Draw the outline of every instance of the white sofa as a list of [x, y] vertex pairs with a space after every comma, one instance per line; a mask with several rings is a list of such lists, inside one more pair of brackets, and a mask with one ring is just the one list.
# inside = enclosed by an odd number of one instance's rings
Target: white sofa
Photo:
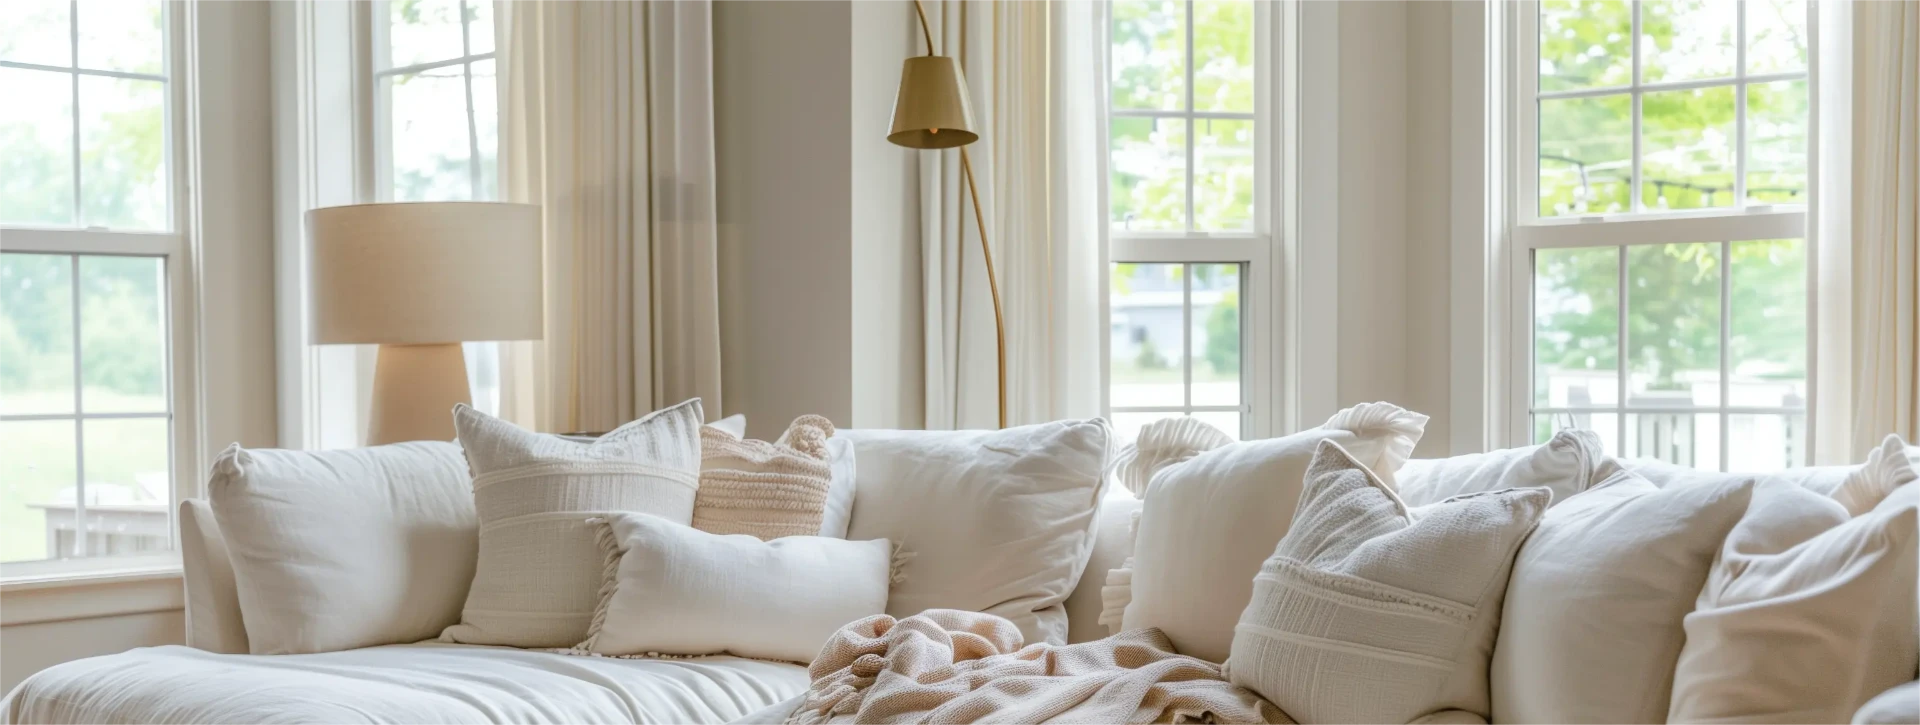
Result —
[[[59, 723], [102, 722], [595, 722], [723, 723], [740, 720], [799, 696], [809, 684], [807, 669], [801, 665], [728, 657], [637, 659], [580, 656], [546, 651], [427, 642], [315, 654], [250, 656], [232, 569], [218, 528], [206, 500], [187, 500], [181, 506], [182, 549], [187, 591], [187, 645], [149, 648], [66, 663], [34, 675], [15, 689], [0, 709], [0, 721]], [[1098, 622], [1103, 578], [1129, 555], [1127, 526], [1142, 503], [1121, 491], [1102, 500], [1096, 543], [1080, 582], [1065, 604], [1073, 641], [1096, 640], [1109, 634]]]

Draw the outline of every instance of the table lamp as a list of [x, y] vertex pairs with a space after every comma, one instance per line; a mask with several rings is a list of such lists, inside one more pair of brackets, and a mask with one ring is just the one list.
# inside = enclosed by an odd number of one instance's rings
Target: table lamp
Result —
[[367, 444], [374, 445], [413, 440], [454, 440], [451, 408], [471, 398], [461, 342], [540, 339], [543, 334], [543, 287], [540, 207], [534, 205], [484, 202], [366, 203], [315, 209], [306, 213], [311, 250], [312, 344], [379, 344]]

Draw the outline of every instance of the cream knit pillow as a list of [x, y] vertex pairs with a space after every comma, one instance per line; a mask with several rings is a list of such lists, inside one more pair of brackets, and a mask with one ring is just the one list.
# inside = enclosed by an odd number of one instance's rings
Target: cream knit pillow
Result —
[[456, 428], [472, 473], [473, 496], [479, 519], [478, 566], [459, 622], [441, 633], [442, 641], [524, 647], [570, 648], [584, 639], [601, 590], [604, 555], [584, 520], [621, 511], [648, 513], [685, 525], [690, 524], [699, 480], [702, 408], [698, 398], [644, 416], [588, 443], [531, 432], [461, 404], [454, 409]]
[[820, 534], [832, 480], [827, 442], [835, 430], [831, 422], [817, 414], [797, 417], [781, 440], [784, 444], [739, 438], [712, 426], [702, 426], [700, 433], [702, 465], [692, 524], [695, 529], [718, 535], [743, 534], [766, 540], [787, 536]]
[[1235, 629], [1227, 670], [1232, 682], [1260, 693], [1300, 723], [1407, 723], [1443, 711], [1460, 710], [1486, 718], [1490, 710], [1488, 668], [1509, 572], [1516, 552], [1545, 512], [1552, 495], [1544, 488], [1513, 488], [1463, 495], [1411, 511], [1389, 487], [1333, 440], [1321, 440], [1306, 474], [1303, 494], [1291, 527], [1253, 579], [1253, 594]]

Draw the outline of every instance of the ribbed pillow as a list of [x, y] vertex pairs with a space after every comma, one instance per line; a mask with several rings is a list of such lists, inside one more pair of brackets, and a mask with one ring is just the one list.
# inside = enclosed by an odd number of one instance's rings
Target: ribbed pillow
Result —
[[523, 647], [569, 648], [585, 639], [601, 588], [604, 556], [584, 520], [623, 511], [647, 513], [684, 525], [691, 523], [700, 469], [701, 403], [695, 399], [646, 415], [588, 443], [531, 432], [461, 404], [455, 408], [456, 428], [472, 473], [473, 497], [479, 520], [479, 557], [460, 622], [445, 629], [442, 641]]
[[1488, 668], [1509, 572], [1516, 552], [1545, 512], [1552, 495], [1544, 488], [1503, 489], [1461, 496], [1410, 511], [1390, 487], [1333, 441], [1322, 440], [1305, 475], [1305, 487], [1292, 526], [1253, 579], [1253, 595], [1235, 628], [1227, 670], [1232, 683], [1257, 691], [1301, 723], [1405, 723], [1448, 710], [1471, 712], [1484, 720], [1490, 713]]
[[822, 416], [804, 415], [794, 420], [780, 444], [737, 437], [710, 425], [700, 430], [702, 466], [692, 523], [693, 528], [718, 535], [743, 534], [765, 540], [788, 536], [820, 534], [832, 482], [827, 441], [835, 432], [832, 423]]

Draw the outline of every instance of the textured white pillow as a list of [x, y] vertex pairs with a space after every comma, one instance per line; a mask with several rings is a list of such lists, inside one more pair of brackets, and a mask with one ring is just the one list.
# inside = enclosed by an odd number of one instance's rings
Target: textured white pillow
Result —
[[1508, 488], [1465, 495], [1411, 511], [1388, 486], [1335, 442], [1322, 440], [1305, 475], [1305, 486], [1294, 523], [1254, 578], [1252, 596], [1236, 627], [1226, 671], [1233, 683], [1256, 691], [1301, 723], [1405, 723], [1446, 710], [1462, 710], [1484, 718], [1489, 714], [1488, 670], [1502, 602], [1515, 553], [1548, 506], [1553, 494], [1543, 488]]
[[649, 414], [587, 443], [531, 432], [463, 405], [455, 408], [455, 424], [472, 472], [472, 498], [480, 519], [479, 559], [459, 622], [442, 632], [442, 641], [524, 647], [570, 647], [585, 639], [602, 583], [603, 556], [584, 520], [621, 511], [648, 513], [690, 525], [700, 469], [699, 431], [702, 411], [698, 398]]
[[996, 431], [843, 431], [858, 451], [858, 488], [848, 539], [890, 539], [909, 555], [902, 582], [892, 589], [886, 613], [900, 619], [934, 607], [984, 612], [1012, 620], [1029, 642], [1065, 643], [1068, 628], [1063, 603], [1075, 586], [1088, 559], [1110, 454], [1111, 431], [1105, 419], [1027, 425]]
[[253, 654], [317, 653], [424, 640], [457, 620], [475, 568], [476, 544], [475, 511], [458, 445], [428, 441], [343, 450], [246, 450], [233, 444], [213, 464], [208, 496], [233, 568], [249, 651]]
[[[827, 453], [830, 477], [826, 506], [819, 535], [846, 539], [851, 518], [856, 489], [857, 470], [854, 446], [849, 439], [837, 435], [827, 440]], [[776, 441], [776, 445], [788, 445], [791, 428]]]
[[1560, 431], [1544, 444], [1438, 459], [1409, 459], [1397, 473], [1397, 490], [1408, 506], [1425, 506], [1457, 495], [1505, 488], [1542, 487], [1550, 489], [1557, 504], [1594, 485], [1596, 468], [1606, 459], [1598, 435], [1591, 431], [1570, 429]]
[[[1321, 440], [1338, 442], [1391, 486], [1391, 472], [1399, 467], [1418, 440], [1428, 417], [1385, 403], [1371, 403], [1340, 411], [1322, 426], [1285, 437], [1224, 445], [1152, 473], [1138, 527], [1130, 571], [1110, 575], [1109, 602], [1124, 606], [1120, 629], [1161, 628], [1179, 653], [1214, 662], [1226, 661], [1235, 623], [1251, 596], [1254, 576], [1293, 520], [1307, 466]], [[1128, 576], [1131, 585], [1119, 585]]]
[[1846, 722], [1868, 699], [1914, 677], [1917, 659], [1916, 634], [1916, 499], [1920, 499], [1920, 486], [1904, 485], [1871, 511], [1850, 520], [1839, 503], [1785, 482], [1762, 482], [1746, 515], [1730, 532], [1693, 612], [1685, 617], [1686, 643], [1676, 667], [1669, 722]]
[[1726, 534], [1745, 511], [1754, 485], [1750, 479], [1661, 489], [1609, 461], [1601, 466], [1602, 483], [1550, 509], [1518, 555], [1513, 568], [1491, 668], [1492, 721], [1539, 723], [1662, 723], [1667, 712], [1675, 664], [1685, 639], [1681, 621], [1692, 609]]
[[1661, 488], [1705, 484], [1721, 484], [1750, 478], [1769, 481], [1786, 481], [1830, 497], [1843, 505], [1851, 515], [1859, 515], [1874, 508], [1887, 494], [1904, 484], [1916, 480], [1916, 461], [1903, 440], [1898, 435], [1888, 435], [1861, 463], [1852, 465], [1803, 467], [1764, 473], [1728, 473], [1698, 470], [1652, 459], [1621, 460], [1621, 465]]
[[588, 521], [603, 551], [606, 580], [589, 634], [575, 649], [605, 655], [705, 655], [726, 653], [740, 656], [808, 663], [841, 625], [885, 611], [891, 575], [892, 548], [888, 540], [856, 541], [814, 536], [789, 536], [766, 541], [745, 534], [715, 535], [645, 514], [619, 513]]
[[1857, 725], [1909, 725], [1920, 722], [1920, 681], [1912, 681], [1890, 689], [1871, 700], [1853, 715], [1851, 722]]

